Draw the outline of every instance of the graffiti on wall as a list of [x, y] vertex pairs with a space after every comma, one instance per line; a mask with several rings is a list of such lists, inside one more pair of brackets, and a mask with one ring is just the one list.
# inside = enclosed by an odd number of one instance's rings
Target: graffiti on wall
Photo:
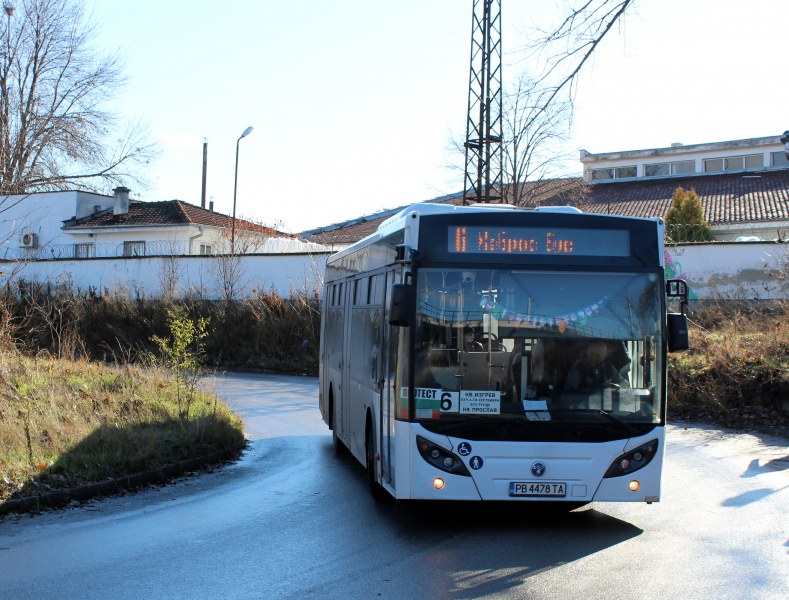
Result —
[[676, 249], [672, 251], [665, 249], [664, 252], [664, 267], [666, 279], [684, 279], [688, 285], [688, 299], [697, 301], [698, 297], [693, 290], [689, 280], [690, 275], [683, 270], [682, 265], [678, 260], [675, 260], [675, 254], [677, 258], [684, 253], [684, 249]]

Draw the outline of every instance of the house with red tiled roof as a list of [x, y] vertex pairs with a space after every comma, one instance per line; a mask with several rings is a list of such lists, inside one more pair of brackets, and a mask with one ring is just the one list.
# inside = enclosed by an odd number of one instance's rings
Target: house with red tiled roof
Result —
[[294, 253], [327, 250], [315, 244], [300, 240], [297, 235], [284, 233], [240, 218], [233, 221], [232, 217], [178, 200], [147, 202], [130, 200], [128, 188], [115, 188], [113, 197], [85, 192], [52, 192], [15, 196], [0, 197], [0, 210], [5, 209], [6, 219], [0, 223], [0, 242], [4, 247], [0, 258], [18, 259], [209, 255], [230, 253], [233, 249], [239, 254]]
[[[688, 145], [676, 144], [663, 148], [595, 154], [582, 150], [580, 159], [583, 166], [583, 176], [542, 182], [528, 182], [524, 194], [534, 206], [571, 205], [588, 212], [644, 217], [667, 216], [676, 188], [694, 189], [699, 197], [704, 217], [717, 241], [733, 241], [739, 239], [789, 240], [789, 162], [785, 146], [778, 135], [744, 140]], [[330, 226], [303, 232], [301, 237], [339, 249], [375, 231], [377, 225], [406, 206]], [[462, 192], [429, 200], [433, 203], [463, 204]]]

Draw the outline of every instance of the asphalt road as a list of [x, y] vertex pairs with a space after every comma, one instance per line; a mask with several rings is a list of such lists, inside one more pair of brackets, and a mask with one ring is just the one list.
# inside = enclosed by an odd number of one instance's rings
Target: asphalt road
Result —
[[278, 376], [230, 375], [208, 381], [244, 419], [252, 443], [242, 460], [207, 474], [185, 478], [171, 485], [45, 514], [0, 520], [0, 598], [526, 598], [735, 598], [762, 599], [789, 598], [789, 447], [786, 440], [679, 425], [669, 427], [663, 502], [654, 505], [594, 504], [566, 514], [484, 505], [376, 505], [370, 498], [361, 464], [333, 454], [329, 432], [318, 416], [316, 379]]

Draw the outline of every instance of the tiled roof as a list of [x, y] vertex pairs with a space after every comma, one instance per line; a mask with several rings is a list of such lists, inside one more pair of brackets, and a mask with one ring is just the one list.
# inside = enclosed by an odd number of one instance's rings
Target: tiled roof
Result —
[[[397, 208], [317, 229], [306, 231], [300, 234], [303, 238], [313, 242], [329, 245], [345, 245], [353, 243], [374, 232], [383, 221], [414, 203], [410, 203]], [[580, 197], [581, 178], [571, 178], [569, 179], [555, 179], [538, 182], [529, 182], [522, 185], [521, 196], [536, 205], [550, 205], [559, 204], [563, 205], [573, 203]], [[463, 201], [463, 193], [456, 193], [429, 200], [426, 202], [456, 205], [461, 205]]]
[[[677, 187], [696, 190], [705, 218], [710, 225], [720, 225], [778, 221], [789, 221], [789, 169], [753, 172], [689, 176], [647, 180], [639, 179], [590, 185], [584, 185], [579, 177], [526, 183], [522, 196], [533, 206], [573, 205], [586, 212], [606, 213], [642, 217], [665, 216], [671, 206], [673, 195]], [[319, 243], [344, 245], [352, 243], [375, 231], [384, 220], [402, 209], [396, 209], [327, 227], [302, 233], [303, 238]], [[456, 194], [428, 201], [458, 205], [462, 203], [462, 194]]]
[[609, 212], [614, 214], [644, 217], [659, 216], [664, 217], [671, 207], [672, 197], [677, 187], [695, 189], [701, 204], [705, 220], [711, 225], [723, 225], [775, 221], [789, 221], [789, 170], [782, 170], [683, 177], [655, 180], [635, 180], [590, 186], [584, 198], [576, 204], [582, 210], [589, 212]]
[[[78, 222], [73, 219], [64, 225], [69, 228], [83, 228], [133, 226], [167, 226], [193, 224], [204, 225], [228, 229], [232, 227], [232, 217], [205, 209], [179, 200], [148, 202], [130, 201], [128, 214], [115, 215], [111, 209], [98, 213]], [[286, 237], [297, 237], [290, 234], [286, 234], [264, 226], [240, 219], [236, 219], [236, 229], [257, 231], [271, 236]]]

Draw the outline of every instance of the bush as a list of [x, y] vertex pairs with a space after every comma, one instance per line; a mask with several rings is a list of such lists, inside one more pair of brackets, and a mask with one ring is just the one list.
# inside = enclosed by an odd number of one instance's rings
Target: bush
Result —
[[0, 324], [6, 322], [7, 338], [29, 354], [45, 351], [54, 356], [72, 359], [85, 356], [91, 359], [119, 363], [138, 362], [161, 348], [154, 340], [167, 338], [171, 331], [168, 321], [168, 311], [178, 310], [195, 323], [202, 319], [210, 323], [203, 340], [206, 365], [230, 369], [253, 369], [317, 375], [320, 322], [320, 307], [317, 292], [310, 294], [296, 292], [286, 299], [271, 291], [260, 291], [250, 298], [238, 301], [211, 301], [192, 299], [173, 301], [135, 297], [124, 291], [98, 293], [94, 290], [74, 292], [69, 289], [42, 285], [23, 284], [19, 295], [6, 286], [0, 302]]
[[672, 206], [666, 215], [666, 235], [667, 241], [678, 242], [704, 242], [714, 240], [708, 225], [704, 218], [700, 201], [694, 188], [688, 191], [679, 186], [675, 191], [672, 200]]
[[712, 422], [730, 427], [751, 427], [786, 428], [789, 424], [789, 415], [783, 405], [789, 396], [789, 306], [784, 303], [763, 306], [742, 304], [732, 309], [723, 305], [711, 305], [697, 308], [692, 312], [690, 329], [691, 347], [687, 353], [674, 354], [669, 357], [669, 414], [675, 417]]

